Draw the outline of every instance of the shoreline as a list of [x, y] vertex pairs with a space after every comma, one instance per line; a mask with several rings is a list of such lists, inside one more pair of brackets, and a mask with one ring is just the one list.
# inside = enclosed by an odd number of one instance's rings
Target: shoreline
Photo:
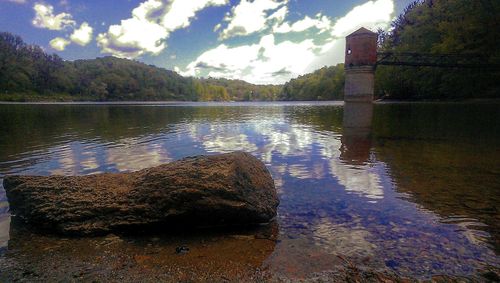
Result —
[[[38, 234], [28, 226], [14, 221], [13, 248], [6, 250], [0, 260], [0, 281], [13, 282], [25, 280], [30, 281], [113, 281], [117, 279], [124, 282], [176, 282], [180, 281], [207, 282], [373, 282], [463, 282], [479, 282], [498, 279], [499, 269], [492, 266], [486, 266], [482, 269], [475, 270], [466, 275], [452, 274], [413, 275], [401, 273], [388, 268], [351, 260], [347, 255], [340, 254], [332, 255], [315, 252], [313, 259], [310, 254], [299, 254], [300, 260], [287, 262], [287, 251], [276, 247], [282, 240], [291, 244], [295, 241], [288, 239], [279, 239], [277, 223], [248, 229], [216, 229], [169, 232], [133, 235], [109, 234], [92, 237], [62, 237], [50, 234]], [[186, 246], [186, 251], [177, 252], [178, 247]], [[315, 266], [329, 266], [324, 270]], [[306, 269], [303, 266], [303, 261], [308, 261]]]
[[[0, 105], [173, 105], [208, 104], [232, 104], [236, 105], [241, 104], [265, 104], [308, 103], [320, 104], [343, 103], [345, 102], [342, 100], [286, 100], [264, 101], [189, 101], [177, 100], [155, 101], [90, 101], [92, 100], [84, 101], [6, 101], [0, 100]], [[500, 103], [500, 98], [466, 98], [464, 99], [451, 99], [447, 100], [431, 99], [414, 100], [380, 99], [373, 100], [373, 104], [399, 104], [422, 103], [458, 103]]]

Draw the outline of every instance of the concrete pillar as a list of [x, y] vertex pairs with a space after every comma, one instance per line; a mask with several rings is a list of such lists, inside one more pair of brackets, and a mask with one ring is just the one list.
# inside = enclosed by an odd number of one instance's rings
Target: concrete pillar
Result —
[[345, 81], [344, 102], [372, 102], [374, 93], [374, 75], [377, 57], [376, 51], [377, 49], [377, 34], [365, 28], [361, 28], [346, 37], [345, 70]]

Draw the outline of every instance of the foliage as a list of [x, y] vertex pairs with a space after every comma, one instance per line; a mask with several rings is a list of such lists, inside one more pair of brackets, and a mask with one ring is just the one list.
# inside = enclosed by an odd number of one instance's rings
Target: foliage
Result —
[[20, 37], [5, 32], [0, 34], [0, 100], [21, 101], [91, 100], [98, 101], [149, 100], [227, 101], [232, 100], [275, 100], [282, 86], [272, 85], [255, 85], [239, 80], [185, 78], [172, 71], [130, 60], [111, 57], [106, 57], [89, 60], [63, 61], [59, 56], [46, 54], [40, 47], [33, 45], [27, 45]]
[[214, 79], [216, 78], [209, 78], [205, 79], [199, 79], [199, 84], [206, 86], [217, 86], [226, 89], [229, 99], [235, 101], [271, 101], [277, 99], [282, 87], [281, 85], [256, 85], [240, 80], [230, 80], [222, 78]]
[[39, 46], [25, 44], [22, 39], [9, 33], [0, 33], [0, 100], [59, 100], [76, 100], [87, 99], [104, 101], [105, 100], [197, 100], [197, 95], [194, 89], [192, 79], [183, 77], [174, 72], [146, 65], [139, 62], [111, 57], [99, 58], [92, 60], [63, 61], [59, 56], [46, 54]]
[[69, 62], [71, 73], [75, 74], [74, 77], [75, 86], [74, 90], [78, 95], [91, 96], [98, 98], [98, 100], [196, 100], [197, 96], [193, 84], [192, 79], [183, 77], [172, 71], [167, 70], [146, 65], [140, 62], [112, 57], [105, 57], [92, 60], [78, 60], [74, 62]]
[[313, 73], [294, 79], [285, 85], [285, 89], [280, 85], [256, 85], [240, 80], [232, 80], [220, 78], [185, 78], [174, 72], [135, 61], [110, 57], [106, 57], [89, 60], [63, 61], [59, 56], [46, 54], [39, 46], [25, 44], [20, 37], [5, 32], [0, 34], [0, 100], [23, 101], [60, 101], [83, 100], [106, 101], [141, 100], [237, 101], [307, 100], [329, 100], [342, 98], [344, 74], [343, 66], [325, 67]]
[[497, 97], [499, 93], [498, 82], [500, 71], [487, 69], [488, 64], [499, 64], [500, 52], [500, 46], [497, 41], [500, 36], [500, 29], [498, 29], [498, 15], [500, 15], [500, 2], [491, 0], [470, 1], [466, 0], [449, 0], [445, 1], [423, 0], [412, 3], [405, 10], [392, 24], [392, 30], [388, 33], [380, 32], [379, 42], [381, 51], [406, 52], [437, 54], [453, 54], [462, 57], [479, 56], [484, 57], [481, 63], [486, 67], [477, 69], [452, 68], [410, 67], [379, 66], [376, 73], [376, 92], [378, 96], [386, 96], [399, 99], [443, 99]]
[[284, 85], [280, 97], [283, 100], [343, 100], [344, 82], [345, 75], [343, 63], [338, 65], [329, 67], [324, 67], [312, 73], [304, 75], [292, 80]]

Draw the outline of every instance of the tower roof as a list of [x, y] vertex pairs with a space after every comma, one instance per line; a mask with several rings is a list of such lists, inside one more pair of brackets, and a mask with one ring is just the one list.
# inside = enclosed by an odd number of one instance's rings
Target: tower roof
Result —
[[347, 36], [348, 37], [362, 35], [377, 35], [377, 34], [363, 27], [360, 28]]

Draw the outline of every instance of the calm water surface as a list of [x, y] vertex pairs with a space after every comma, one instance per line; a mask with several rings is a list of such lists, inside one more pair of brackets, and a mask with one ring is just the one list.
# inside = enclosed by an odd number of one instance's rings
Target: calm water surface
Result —
[[[252, 266], [293, 277], [306, 277], [311, 273], [323, 271], [340, 258], [353, 264], [424, 278], [439, 274], [471, 276], [488, 267], [500, 268], [500, 103], [445, 103], [375, 104], [373, 108], [339, 103], [298, 103], [194, 104], [117, 105], [0, 105], [0, 179], [7, 174], [74, 175], [132, 171], [193, 155], [220, 153], [241, 150], [250, 152], [265, 163], [273, 176], [281, 200], [276, 227], [277, 240], [271, 245], [252, 247], [261, 251], [251, 262]], [[56, 238], [34, 234], [28, 229], [12, 225], [4, 190], [0, 187], [0, 261], [10, 258], [40, 256], [40, 245], [57, 242]], [[225, 249], [244, 254], [250, 245], [239, 244], [219, 234], [217, 250]], [[121, 250], [137, 253], [144, 243], [132, 240], [121, 243]], [[157, 249], [173, 244], [154, 239]], [[79, 244], [98, 239], [79, 240]]]

